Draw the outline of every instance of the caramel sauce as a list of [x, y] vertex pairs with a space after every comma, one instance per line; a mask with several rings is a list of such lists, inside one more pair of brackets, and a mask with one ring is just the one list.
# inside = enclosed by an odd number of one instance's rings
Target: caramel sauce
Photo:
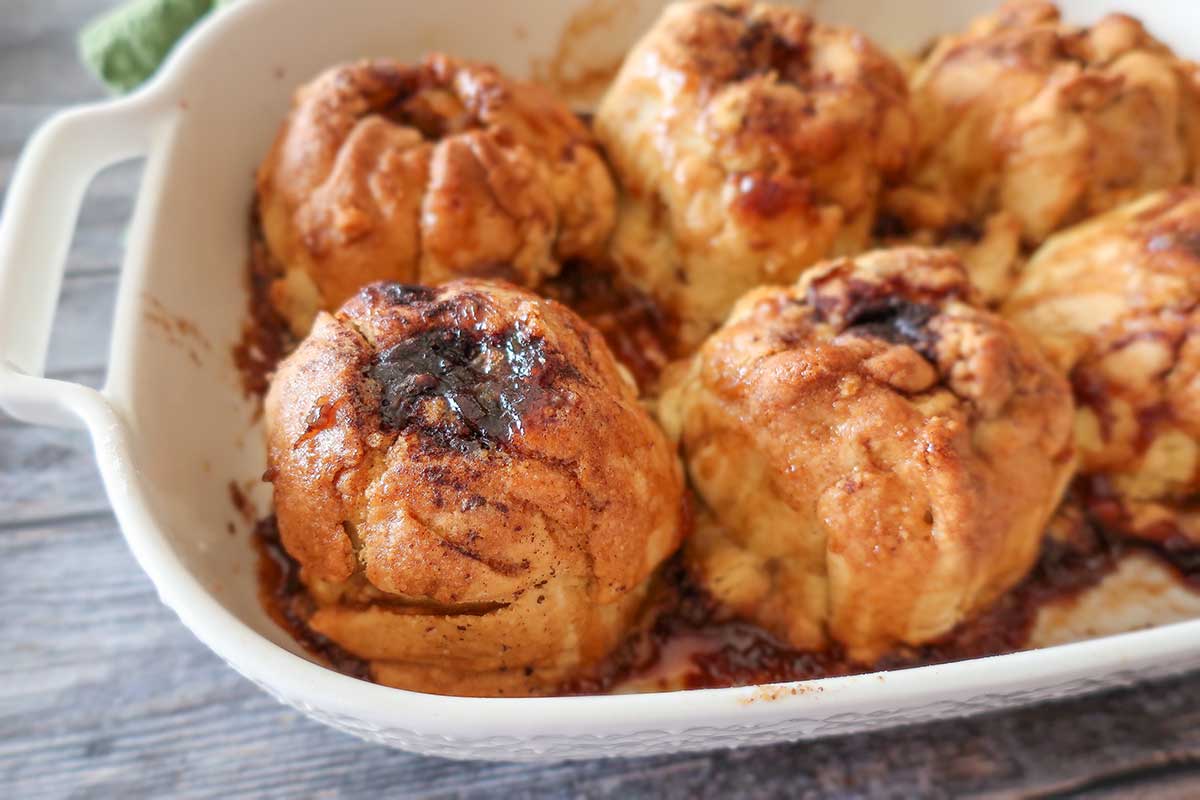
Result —
[[149, 293], [145, 293], [146, 307], [143, 314], [144, 319], [161, 333], [167, 341], [185, 352], [191, 362], [198, 367], [203, 365], [203, 354], [211, 350], [211, 343], [196, 324], [190, 319], [171, 313], [163, 303]]
[[703, 589], [695, 584], [677, 560], [668, 566], [665, 575], [666, 588], [652, 610], [653, 622], [622, 645], [599, 671], [561, 687], [564, 694], [600, 694], [653, 671], [675, 642], [688, 640], [694, 651], [680, 667], [674, 682], [686, 689], [731, 687], [806, 680], [944, 663], [1018, 651], [1028, 644], [1039, 609], [1046, 604], [1067, 600], [1092, 587], [1115, 569], [1126, 549], [1092, 524], [1077, 525], [1066, 542], [1048, 537], [1037, 565], [1026, 579], [979, 616], [963, 624], [938, 642], [915, 648], [901, 647], [875, 664], [856, 663], [835, 647], [823, 652], [794, 651], [763, 630], [747, 622], [729, 618]]
[[[1122, 541], [1126, 549], [1142, 551], [1154, 556], [1169, 566], [1189, 588], [1200, 591], [1200, 545], [1191, 540], [1171, 520], [1164, 520], [1155, 525], [1138, 531], [1138, 537], [1125, 537]], [[1108, 478], [1102, 475], [1079, 476], [1076, 480], [1074, 491], [1092, 519], [1107, 530], [1117, 531], [1129, 529], [1130, 521], [1126, 512]], [[1182, 499], [1178, 504], [1181, 510], [1194, 510], [1200, 506], [1200, 497], [1193, 496]]]
[[350, 654], [326, 637], [308, 627], [307, 621], [314, 609], [314, 604], [306, 592], [300, 579], [300, 566], [283, 548], [275, 518], [272, 514], [258, 522], [254, 530], [253, 541], [258, 554], [258, 592], [261, 605], [271, 618], [308, 652], [337, 671], [352, 677], [369, 680], [369, 663]]
[[255, 202], [252, 210], [250, 224], [250, 248], [247, 269], [249, 289], [248, 315], [239, 341], [233, 348], [232, 355], [247, 397], [262, 398], [269, 387], [270, 377], [281, 360], [296, 345], [286, 323], [270, 302], [269, 291], [271, 284], [283, 271], [270, 254], [265, 242]]
[[[920, 647], [900, 647], [875, 663], [856, 662], [836, 648], [821, 652], [795, 651], [751, 623], [732, 618], [689, 576], [678, 555], [664, 566], [661, 580], [648, 603], [640, 628], [597, 668], [560, 686], [559, 695], [604, 694], [653, 674], [667, 674], [659, 689], [719, 688], [798, 681], [939, 664], [1013, 652], [1026, 648], [1042, 606], [1069, 601], [1100, 583], [1128, 555], [1137, 551], [1157, 557], [1174, 568], [1190, 588], [1200, 591], [1200, 549], [1178, 539], [1155, 542], [1120, 538], [1090, 516], [1080, 514], [1067, 528], [1045, 539], [1039, 560], [1029, 575], [984, 613], [964, 623], [940, 640]], [[315, 606], [300, 581], [298, 564], [283, 550], [273, 516], [257, 525], [254, 538], [260, 555], [259, 596], [271, 617], [314, 656], [345, 674], [369, 680], [369, 665], [305, 625]], [[687, 643], [688, 654], [675, 663], [663, 663], [679, 643]], [[1078, 502], [1076, 489], [1067, 502]]]
[[228, 485], [228, 489], [231, 502], [241, 518], [252, 524], [255, 522], [256, 512], [253, 504], [249, 499], [246, 494], [236, 481], [230, 481]]
[[1177, 533], [1173, 533], [1162, 539], [1155, 541], [1139, 541], [1136, 546], [1151, 553], [1170, 566], [1187, 586], [1194, 591], [1200, 591], [1200, 549], [1192, 541]]
[[762, 173], [746, 173], [738, 176], [736, 183], [737, 192], [730, 206], [734, 212], [747, 217], [766, 220], [773, 219], [794, 210], [810, 207], [812, 203], [811, 192], [807, 184], [794, 178], [782, 177], [772, 177]]
[[1093, 411], [1099, 423], [1102, 435], [1106, 439], [1111, 436], [1114, 420], [1110, 407], [1106, 381], [1100, 376], [1089, 370], [1073, 370], [1068, 377], [1071, 383], [1072, 393], [1077, 406], [1085, 406]]
[[914, 232], [904, 218], [897, 214], [886, 209], [880, 209], [877, 214], [872, 227], [871, 236], [873, 240], [884, 242], [891, 240], [903, 240], [912, 237]]
[[678, 324], [647, 295], [622, 282], [608, 270], [576, 259], [566, 263], [560, 274], [542, 289], [542, 293], [570, 307], [600, 332], [614, 355], [632, 374], [643, 393], [653, 394], [662, 370], [678, 353], [675, 346]]
[[306, 420], [306, 429], [296, 440], [292, 446], [293, 450], [299, 448], [318, 434], [336, 424], [338, 407], [347, 401], [344, 397], [334, 401], [322, 396], [317, 406], [313, 408]]
[[605, 59], [597, 59], [595, 55], [597, 48], [591, 40], [596, 33], [601, 38], [625, 16], [634, 10], [630, 0], [591, 0], [576, 11], [568, 18], [553, 52], [547, 58], [531, 60], [530, 69], [534, 81], [546, 87], [559, 97], [575, 104], [590, 106], [597, 101], [616, 75], [625, 59], [625, 53], [619, 53]]
[[927, 236], [929, 246], [944, 246], [953, 242], [976, 244], [983, 240], [986, 231], [977, 223], [969, 221], [954, 221], [938, 229], [922, 231], [914, 230], [904, 218], [893, 212], [882, 208], [877, 214], [871, 232], [872, 238], [878, 242], [901, 241], [915, 238], [919, 233]]

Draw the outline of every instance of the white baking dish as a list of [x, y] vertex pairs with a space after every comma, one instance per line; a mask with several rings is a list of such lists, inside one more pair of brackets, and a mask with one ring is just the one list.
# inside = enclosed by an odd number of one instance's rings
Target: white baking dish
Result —
[[[246, 0], [217, 15], [186, 40], [151, 86], [131, 98], [67, 111], [51, 120], [31, 140], [12, 181], [0, 233], [0, 406], [34, 424], [85, 425], [91, 433], [109, 496], [130, 546], [165, 602], [201, 640], [244, 675], [312, 717], [368, 739], [426, 753], [459, 758], [550, 759], [658, 753], [819, 737], [959, 715], [1090, 691], [1200, 665], [1200, 620], [1062, 646], [954, 664], [777, 686], [636, 695], [532, 699], [466, 699], [405, 692], [354, 680], [314, 664], [259, 608], [248, 523], [236, 517], [228, 496], [231, 477], [252, 485], [265, 460], [251, 401], [244, 400], [230, 355], [245, 313], [247, 215], [253, 170], [269, 145], [294, 85], [335, 61], [370, 55], [412, 58], [432, 48], [495, 62], [521, 75], [554, 52], [570, 19], [592, 19], [569, 38], [570, 66], [611, 63], [650, 22], [661, 3], [646, 0], [508, 2], [368, 0]], [[148, 161], [127, 242], [107, 384], [101, 391], [41, 377], [49, 331], [73, 221], [88, 181], [105, 164], [144, 154]], [[825, 19], [856, 24], [891, 47], [914, 47], [934, 32], [961, 24], [989, 2], [830, 0], [816, 9]], [[1200, 5], [1169, 0], [1128, 2], [1154, 31], [1184, 53], [1199, 56]], [[1070, 17], [1086, 21], [1123, 3], [1065, 2]], [[192, 321], [196, 332], [164, 324], [174, 316]], [[265, 510], [261, 484], [252, 497]]]

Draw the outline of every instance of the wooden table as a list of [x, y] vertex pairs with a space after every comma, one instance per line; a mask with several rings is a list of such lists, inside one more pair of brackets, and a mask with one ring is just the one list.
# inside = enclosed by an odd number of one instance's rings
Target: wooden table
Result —
[[[89, 442], [83, 434], [25, 427], [0, 415], [0, 771], [0, 797], [175, 797], [442, 796], [677, 797], [1042, 795], [1069, 792], [1092, 796], [1200, 796], [1200, 675], [1024, 710], [877, 734], [730, 752], [545, 766], [456, 762], [420, 757], [359, 742], [279, 705], [212, 656], [160, 603], [123, 543], [96, 474]], [[20, 146], [36, 125], [58, 108], [101, 95], [74, 58], [74, 33], [106, 0], [6, 0], [0, 20], [0, 186], [6, 186]], [[110, 169], [94, 183], [73, 244], [49, 361], [50, 375], [98, 386], [102, 381], [123, 237], [138, 174], [137, 165]]]

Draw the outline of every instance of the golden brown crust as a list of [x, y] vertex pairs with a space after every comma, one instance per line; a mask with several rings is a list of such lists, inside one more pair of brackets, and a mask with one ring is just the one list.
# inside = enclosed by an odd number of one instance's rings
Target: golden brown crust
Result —
[[556, 271], [562, 259], [594, 256], [602, 250], [614, 222], [615, 189], [586, 127], [561, 103], [538, 85], [506, 79], [494, 68], [434, 54], [412, 67], [381, 59], [334, 67], [297, 92], [294, 106], [258, 176], [259, 208], [268, 245], [285, 269], [271, 296], [298, 336], [306, 333], [317, 310], [333, 310], [366, 283], [379, 280], [433, 283], [469, 275], [501, 277], [533, 288]]
[[727, 2], [672, 4], [631, 53], [598, 110], [595, 127], [624, 189], [613, 247], [618, 267], [641, 289], [652, 294], [683, 322], [685, 343], [694, 344], [721, 321], [736, 298], [757, 284], [791, 282], [801, 269], [833, 251], [861, 248], [871, 227], [881, 175], [905, 166], [912, 132], [902, 72], [887, 56], [856, 31], [820, 25], [798, 10], [761, 4]]
[[919, 148], [908, 184], [890, 192], [884, 204], [914, 227], [938, 229], [966, 222], [980, 223], [993, 212], [1006, 211], [1016, 216], [1026, 243], [1036, 244], [1056, 230], [1149, 192], [1195, 178], [1200, 152], [1200, 102], [1194, 64], [1179, 59], [1129, 15], [1111, 14], [1087, 29], [1064, 25], [1054, 4], [1040, 0], [1015, 0], [970, 25], [964, 32], [940, 39], [914, 72], [911, 82], [913, 110], [918, 121]]
[[1004, 313], [1037, 336], [1048, 354], [1071, 376], [1078, 404], [1076, 427], [1082, 471], [1088, 478], [1093, 509], [1108, 525], [1131, 534], [1163, 541], [1178, 537], [1200, 545], [1200, 510], [1196, 509], [1200, 486], [1200, 189], [1181, 188], [1145, 197], [1052, 237], [1034, 254]]
[[1043, 529], [1072, 471], [1070, 388], [1023, 333], [1001, 319], [969, 304], [972, 294], [959, 260], [948, 251], [901, 248], [815, 266], [796, 286], [755, 290], [738, 302], [728, 322], [708, 340], [663, 396], [661, 415], [668, 430], [679, 440], [692, 483], [705, 505], [686, 552], [693, 569], [720, 600], [800, 649], [839, 644], [854, 658], [870, 662], [897, 645], [929, 643], [991, 602], [1021, 578], [1036, 558]]
[[544, 692], [604, 656], [628, 629], [657, 565], [678, 546], [683, 530], [681, 472], [677, 460], [599, 335], [567, 308], [505, 284], [467, 280], [432, 289], [388, 284], [370, 284], [334, 315], [320, 314], [313, 332], [281, 366], [265, 402], [269, 455], [281, 541], [301, 565], [303, 579], [320, 605], [309, 625], [356, 655], [376, 663], [379, 678], [430, 691], [477, 694]]

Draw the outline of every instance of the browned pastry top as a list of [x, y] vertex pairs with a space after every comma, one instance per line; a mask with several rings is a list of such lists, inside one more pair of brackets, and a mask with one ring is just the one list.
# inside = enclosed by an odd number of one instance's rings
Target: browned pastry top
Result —
[[792, 281], [801, 269], [837, 248], [861, 246], [871, 225], [881, 175], [905, 166], [913, 133], [903, 76], [898, 66], [859, 32], [818, 24], [800, 10], [764, 4], [728, 2], [672, 4], [632, 51], [599, 108], [594, 124], [624, 191], [613, 248], [619, 269], [640, 288], [652, 294], [685, 324], [683, 334], [693, 345], [719, 323], [738, 296], [758, 284]]
[[[849, 29], [818, 24], [811, 16], [792, 8], [747, 1], [703, 4], [679, 4], [669, 10], [629, 59], [631, 66], [647, 69], [637, 62], [653, 52], [655, 76], [661, 82], [674, 81], [677, 93], [693, 93], [699, 106], [714, 104], [713, 113], [702, 120], [716, 134], [723, 134], [718, 155], [724, 162], [777, 167], [780, 172], [809, 172], [842, 154], [852, 144], [846, 140], [849, 126], [866, 125], [872, 139], [867, 158], [888, 170], [903, 166], [906, 154], [905, 137], [885, 137], [887, 123], [903, 129], [909, 121], [901, 114], [889, 119], [884, 115], [899, 111], [906, 95], [897, 65], [862, 34]], [[749, 210], [766, 214], [770, 201], [765, 191], [746, 201]]]
[[613, 184], [585, 126], [554, 95], [534, 84], [509, 80], [492, 67], [435, 54], [410, 67], [384, 58], [334, 67], [297, 92], [293, 109], [258, 175], [259, 207], [268, 244], [285, 269], [273, 296], [298, 336], [306, 332], [317, 309], [332, 310], [368, 282], [380, 279], [432, 283], [466, 275], [500, 277], [532, 287], [557, 271], [561, 259], [597, 255], [610, 233], [615, 212]]
[[1027, 243], [1037, 244], [1053, 231], [1153, 190], [1195, 179], [1200, 153], [1200, 104], [1195, 65], [1178, 58], [1129, 15], [1110, 14], [1088, 28], [1065, 25], [1054, 4], [1040, 0], [1014, 0], [976, 21], [963, 32], [939, 39], [912, 75], [913, 109], [919, 124], [919, 150], [908, 185], [890, 193], [886, 205], [914, 227], [940, 228], [965, 222], [979, 223], [992, 212], [1012, 212]]
[[370, 284], [333, 315], [320, 313], [312, 333], [281, 366], [266, 400], [269, 455], [281, 538], [320, 607], [310, 624], [354, 654], [374, 662], [379, 679], [413, 688], [485, 694], [539, 692], [603, 656], [629, 627], [655, 567], [678, 546], [683, 530], [682, 485], [678, 462], [599, 335], [567, 308], [505, 284], [465, 280], [434, 288], [387, 284]]
[[758, 289], [739, 301], [727, 323], [708, 340], [663, 398], [663, 420], [680, 441], [689, 475], [705, 505], [697, 532], [688, 545], [689, 561], [716, 597], [798, 648], [821, 648], [836, 642], [867, 663], [900, 644], [919, 645], [944, 634], [1018, 582], [1036, 558], [1042, 532], [1073, 468], [1070, 389], [1025, 335], [998, 317], [969, 305], [973, 295], [959, 260], [948, 251], [899, 248], [831, 262], [811, 270], [796, 286]]

